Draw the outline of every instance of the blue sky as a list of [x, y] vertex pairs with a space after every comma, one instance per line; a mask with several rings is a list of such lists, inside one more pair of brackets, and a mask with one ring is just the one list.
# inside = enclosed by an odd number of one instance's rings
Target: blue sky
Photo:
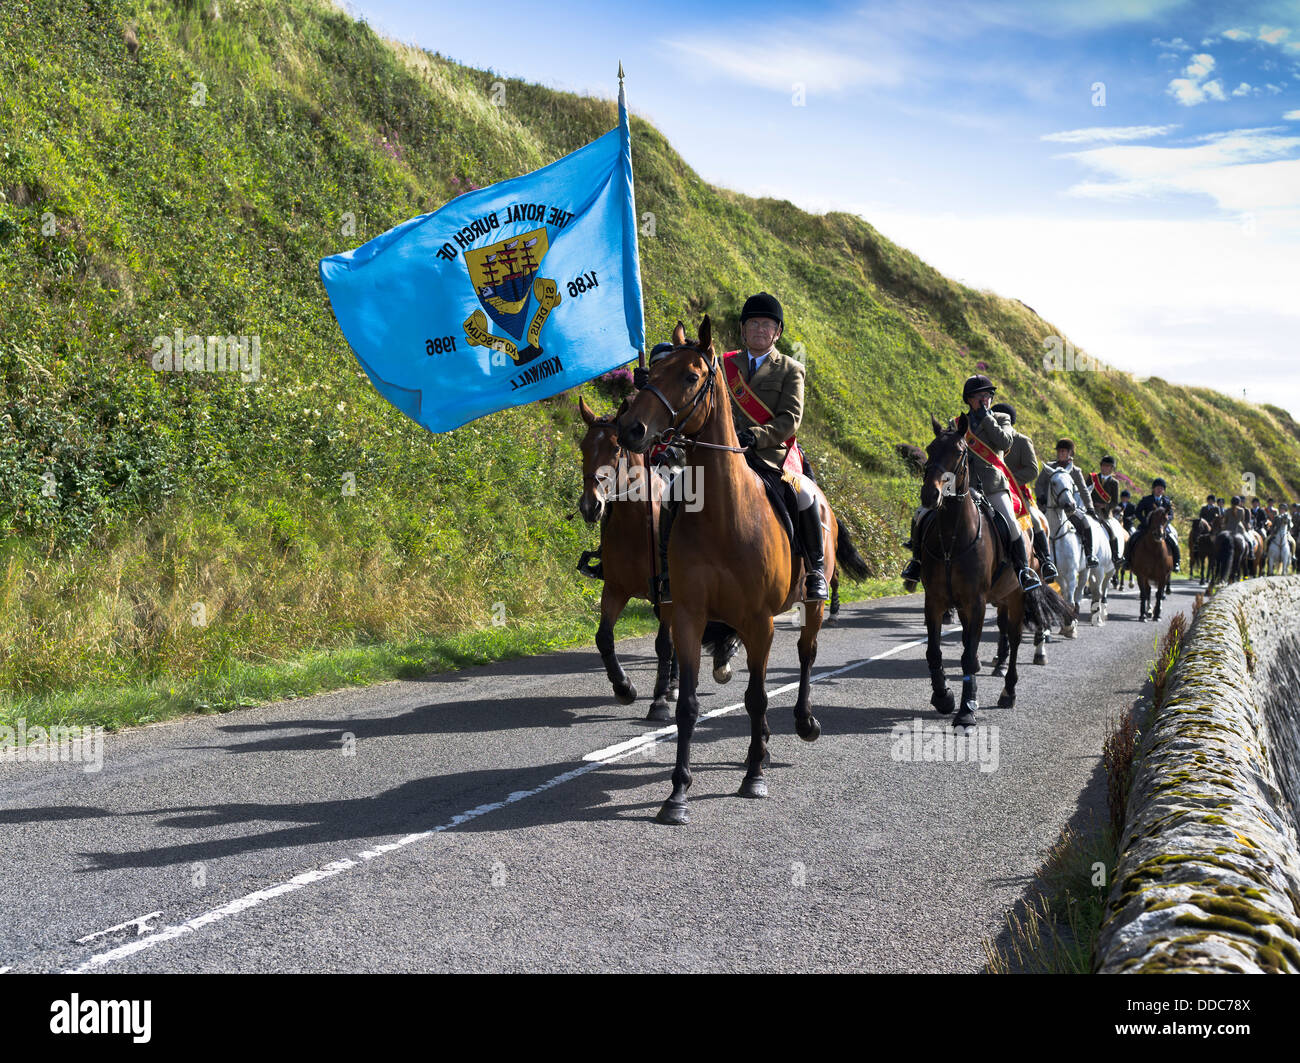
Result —
[[1123, 370], [1206, 386], [1300, 411], [1300, 1], [1222, 5], [1162, 0], [1027, 3], [1022, 2], [813, 4], [737, 3], [518, 3], [491, 8], [460, 3], [359, 0], [345, 6], [385, 33], [477, 67], [575, 92], [614, 96], [618, 61], [624, 62], [630, 108], [658, 126], [703, 179], [755, 195], [773, 195], [815, 211], [849, 209], [956, 280], [1024, 300], [1086, 351]]

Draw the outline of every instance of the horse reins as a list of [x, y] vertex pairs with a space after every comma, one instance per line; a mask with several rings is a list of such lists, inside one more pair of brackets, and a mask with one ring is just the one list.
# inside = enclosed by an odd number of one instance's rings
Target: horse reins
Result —
[[[710, 360], [708, 376], [687, 405], [679, 412], [656, 386], [649, 382], [641, 389], [657, 397], [669, 412], [670, 424], [653, 438], [653, 442], [668, 445], [678, 442], [688, 445], [743, 454], [746, 448], [721, 444], [714, 444], [690, 438], [679, 431], [679, 425], [684, 426], [691, 418], [699, 405], [707, 395], [711, 396], [718, 367], [716, 355]], [[701, 426], [707, 421], [714, 411], [710, 410]], [[695, 348], [675, 348], [678, 350]]]

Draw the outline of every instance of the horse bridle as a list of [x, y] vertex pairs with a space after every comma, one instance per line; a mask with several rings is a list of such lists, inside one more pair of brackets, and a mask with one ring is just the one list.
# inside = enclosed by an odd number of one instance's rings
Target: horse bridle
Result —
[[[706, 396], [711, 395], [718, 368], [718, 360], [715, 354], [710, 360], [706, 378], [689, 402], [681, 411], [676, 410], [663, 393], [653, 384], [648, 381], [640, 390], [649, 392], [663, 404], [669, 413], [669, 425], [654, 437], [652, 442], [670, 445], [680, 440], [689, 445], [743, 454], [746, 448], [703, 442], [682, 434], [681, 429], [694, 415], [696, 409]], [[668, 357], [680, 350], [692, 350], [699, 353], [697, 348], [684, 346], [675, 348], [662, 357]], [[707, 422], [713, 411], [711, 409], [700, 426]]]

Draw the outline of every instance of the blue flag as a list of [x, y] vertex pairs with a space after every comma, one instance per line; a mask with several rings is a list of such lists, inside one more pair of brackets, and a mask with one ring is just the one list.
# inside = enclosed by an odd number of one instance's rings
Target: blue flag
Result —
[[549, 397], [630, 361], [645, 346], [628, 120], [621, 82], [618, 127], [581, 149], [537, 171], [459, 196], [437, 211], [411, 219], [354, 250], [321, 259], [320, 274], [342, 332], [377, 391], [407, 416], [435, 433], [447, 431], [495, 411]]

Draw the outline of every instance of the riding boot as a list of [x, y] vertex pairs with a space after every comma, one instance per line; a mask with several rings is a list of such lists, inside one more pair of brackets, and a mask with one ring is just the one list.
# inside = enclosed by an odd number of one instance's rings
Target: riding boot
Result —
[[901, 574], [905, 591], [910, 593], [914, 591], [921, 577], [921, 569], [920, 550], [921, 536], [920, 527], [923, 518], [914, 518], [911, 527], [911, 536], [907, 544], [911, 554], [911, 559], [906, 565]]
[[659, 602], [663, 605], [672, 601], [669, 583], [668, 556], [669, 535], [676, 513], [677, 506], [674, 500], [666, 499], [661, 503], [659, 525]]
[[1166, 537], [1165, 541], [1171, 551], [1174, 562], [1174, 571], [1181, 571], [1180, 564], [1181, 554], [1179, 546], [1173, 539]]
[[823, 533], [819, 506], [816, 502], [797, 513], [797, 528], [806, 564], [806, 588], [805, 601], [826, 601], [829, 596], [827, 583], [824, 572], [824, 560]]
[[1035, 527], [1034, 534], [1034, 551], [1039, 560], [1042, 579], [1048, 582], [1057, 579], [1059, 574], [1051, 558], [1050, 546], [1046, 535], [1041, 528]]
[[1028, 591], [1042, 585], [1039, 576], [1029, 566], [1028, 554], [1022, 537], [1017, 528], [1009, 532], [1008, 554], [1016, 569], [1018, 578], [1024, 591]]
[[1085, 552], [1086, 562], [1086, 567], [1091, 568], [1097, 567], [1099, 563], [1094, 551], [1091, 526], [1085, 517], [1077, 511], [1067, 515], [1079, 535]]

